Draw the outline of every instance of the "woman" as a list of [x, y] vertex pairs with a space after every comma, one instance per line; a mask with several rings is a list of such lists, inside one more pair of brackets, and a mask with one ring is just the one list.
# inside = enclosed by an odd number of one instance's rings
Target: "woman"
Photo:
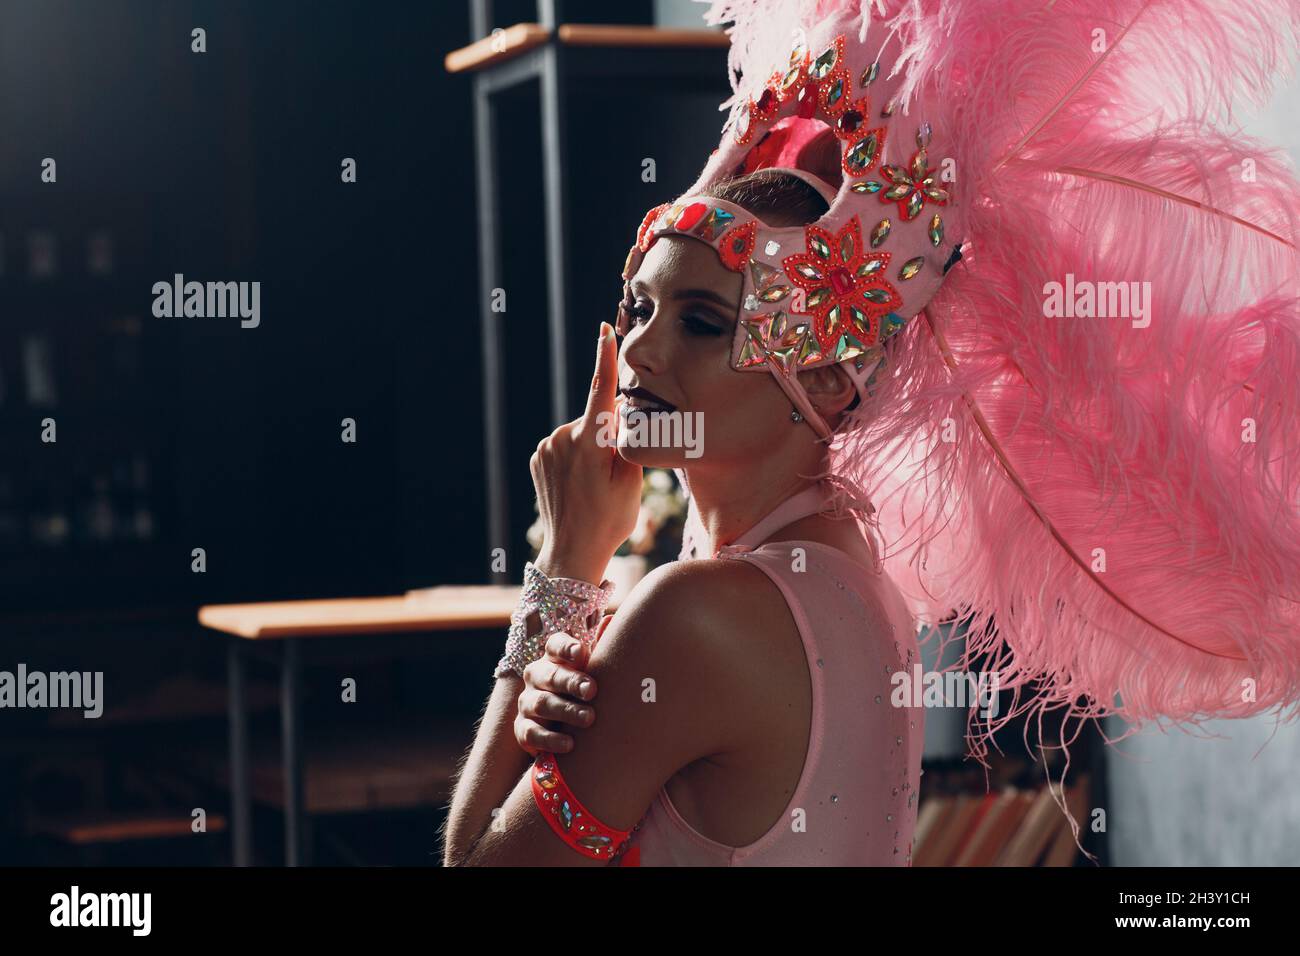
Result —
[[[458, 784], [447, 823], [446, 862], [475, 864], [740, 863], [906, 864], [914, 822], [922, 715], [891, 699], [892, 676], [911, 670], [914, 622], [879, 560], [890, 561], [912, 610], [932, 624], [957, 605], [968, 622], [965, 666], [986, 654], [1017, 699], [1001, 718], [1062, 707], [1069, 716], [1188, 721], [1259, 714], [1300, 700], [1300, 451], [1298, 273], [1293, 239], [1300, 203], [1294, 177], [1267, 147], [1220, 135], [1207, 124], [1230, 111], [1234, 84], [1258, 93], [1300, 25], [1300, 10], [1274, 0], [1199, 3], [1194, 18], [1175, 0], [1003, 1], [992, 18], [983, 2], [718, 2], [708, 19], [732, 22], [733, 109], [721, 144], [690, 191], [647, 214], [626, 264], [620, 359], [603, 326], [587, 413], [541, 442], [531, 465], [548, 537], [527, 584], [487, 712]], [[655, 571], [587, 641], [604, 597], [594, 585], [636, 518], [640, 465], [675, 465], [692, 496], [685, 561]], [[706, 429], [699, 459], [630, 442], [638, 414], [701, 414]], [[1128, 313], [1094, 309], [1121, 286], [1136, 288]], [[617, 407], [623, 429], [616, 454], [603, 427]], [[871, 516], [881, 549], [845, 513]], [[1227, 174], [1244, 148], [1252, 176]], [[1215, 71], [1171, 69], [1213, 57]]]
[[[492, 748], [475, 747], [461, 779], [493, 771], [522, 772], [521, 748], [564, 753], [564, 775], [597, 817], [624, 830], [643, 824], [634, 841], [642, 864], [764, 864], [889, 865], [909, 862], [924, 725], [920, 710], [890, 706], [891, 674], [909, 669], [916, 652], [911, 618], [856, 520], [819, 513], [836, 490], [814, 479], [826, 472], [826, 448], [811, 430], [790, 421], [790, 404], [765, 376], [735, 375], [726, 362], [741, 298], [741, 283], [702, 242], [669, 236], [651, 247], [632, 285], [631, 326], [615, 361], [614, 337], [603, 323], [587, 414], [542, 441], [532, 464], [547, 541], [536, 563], [546, 574], [597, 582], [613, 552], [631, 531], [640, 500], [641, 467], [683, 467], [712, 553], [720, 545], [743, 542], [748, 550], [663, 566], [642, 581], [606, 624], [590, 661], [569, 656], [582, 645], [561, 634], [550, 639], [551, 657], [528, 667], [526, 688], [500, 681], [484, 726], [520, 711], [513, 738], [504, 722]], [[555, 838], [535, 810], [524, 780], [504, 803], [502, 839], [489, 832], [478, 843], [474, 862], [573, 865], [585, 860]], [[653, 408], [703, 416], [703, 456], [688, 460], [682, 448], [600, 447], [598, 413]], [[804, 181], [765, 170], [720, 186], [711, 195], [743, 205], [773, 225], [804, 225], [824, 213], [827, 202]], [[855, 399], [852, 381], [833, 364], [805, 373], [804, 383], [818, 408], [833, 420]], [[575, 746], [564, 745], [538, 721], [572, 719]]]

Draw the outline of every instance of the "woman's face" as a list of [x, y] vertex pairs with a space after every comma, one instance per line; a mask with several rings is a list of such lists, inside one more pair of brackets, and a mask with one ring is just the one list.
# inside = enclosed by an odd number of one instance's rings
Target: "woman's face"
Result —
[[[619, 353], [620, 416], [619, 451], [623, 458], [648, 467], [682, 467], [747, 462], [773, 450], [773, 430], [785, 419], [787, 426], [791, 404], [769, 374], [736, 371], [729, 364], [743, 284], [741, 275], [724, 267], [712, 247], [690, 237], [663, 236], [654, 243], [631, 281], [630, 327]], [[651, 396], [638, 396], [637, 389], [649, 392]]]

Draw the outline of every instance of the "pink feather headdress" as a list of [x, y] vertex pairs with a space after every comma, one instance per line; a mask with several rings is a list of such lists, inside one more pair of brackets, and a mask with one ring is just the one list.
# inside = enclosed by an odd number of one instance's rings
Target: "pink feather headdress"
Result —
[[[889, 341], [929, 301], [960, 254], [963, 204], [951, 191], [951, 180], [929, 152], [934, 129], [928, 120], [901, 116], [897, 107], [907, 75], [892, 69], [905, 49], [880, 23], [870, 32], [850, 8], [817, 10], [814, 18], [790, 17], [804, 11], [796, 4], [782, 8], [787, 48], [777, 59], [761, 59], [738, 68], [765, 78], [761, 87], [734, 101], [719, 147], [713, 151], [695, 184], [675, 200], [652, 208], [644, 218], [624, 266], [625, 298], [616, 326], [622, 334], [630, 330], [630, 283], [649, 249], [662, 235], [686, 236], [712, 246], [724, 266], [742, 275], [742, 293], [732, 345], [731, 365], [735, 370], [772, 374], [797, 411], [821, 439], [830, 439], [832, 431], [800, 383], [800, 372], [836, 363], [847, 373], [861, 399], [867, 397], [886, 360]], [[828, 208], [814, 223], [774, 226], [741, 205], [710, 195], [711, 186], [736, 174], [768, 168], [801, 179], [825, 199]]]
[[[1232, 118], [1239, 101], [1264, 102], [1300, 36], [1300, 6], [1291, 0], [717, 0], [705, 15], [710, 24], [730, 23], [733, 96], [722, 109], [760, 100], [774, 65], [789, 57], [792, 30], [849, 13], [861, 32], [884, 30], [899, 46], [890, 75], [897, 84], [899, 112], [933, 124], [932, 163], [951, 158], [962, 209], [963, 255], [922, 310], [891, 338], [887, 362], [852, 423], [832, 436], [832, 469], [870, 494], [887, 566], [923, 625], [967, 618], [965, 667], [995, 667], [1017, 703], [973, 738], [980, 757], [992, 732], [1017, 715], [1061, 709], [1072, 718], [1123, 717], [1135, 732], [1151, 720], [1184, 723], [1271, 713], [1293, 720], [1300, 693], [1300, 271], [1295, 242], [1300, 196], [1295, 170], [1279, 150], [1243, 136]], [[906, 164], [910, 142], [886, 139], [884, 163]]]

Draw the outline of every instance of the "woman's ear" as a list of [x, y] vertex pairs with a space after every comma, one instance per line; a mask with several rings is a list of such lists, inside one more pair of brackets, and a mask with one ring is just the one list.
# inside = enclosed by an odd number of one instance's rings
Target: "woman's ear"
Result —
[[799, 372], [799, 382], [803, 387], [813, 405], [833, 428], [836, 416], [851, 404], [857, 393], [855, 384], [839, 362], [831, 365], [806, 370]]

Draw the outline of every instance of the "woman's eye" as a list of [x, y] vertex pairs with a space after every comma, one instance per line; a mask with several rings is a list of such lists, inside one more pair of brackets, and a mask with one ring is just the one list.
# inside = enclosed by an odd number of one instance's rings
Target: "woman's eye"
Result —
[[639, 324], [650, 319], [653, 313], [652, 309], [640, 303], [636, 303], [626, 310], [633, 320]]
[[[681, 317], [680, 321], [688, 334], [716, 336], [722, 335], [725, 330], [715, 323], [694, 314], [686, 314]], [[620, 305], [621, 313], [628, 318], [632, 324], [641, 325], [653, 318], [654, 308], [642, 303], [629, 303], [625, 302]]]
[[724, 330], [714, 323], [694, 315], [687, 315], [682, 317], [682, 322], [686, 327], [689, 333], [695, 335], [706, 335], [717, 336], [722, 335]]

